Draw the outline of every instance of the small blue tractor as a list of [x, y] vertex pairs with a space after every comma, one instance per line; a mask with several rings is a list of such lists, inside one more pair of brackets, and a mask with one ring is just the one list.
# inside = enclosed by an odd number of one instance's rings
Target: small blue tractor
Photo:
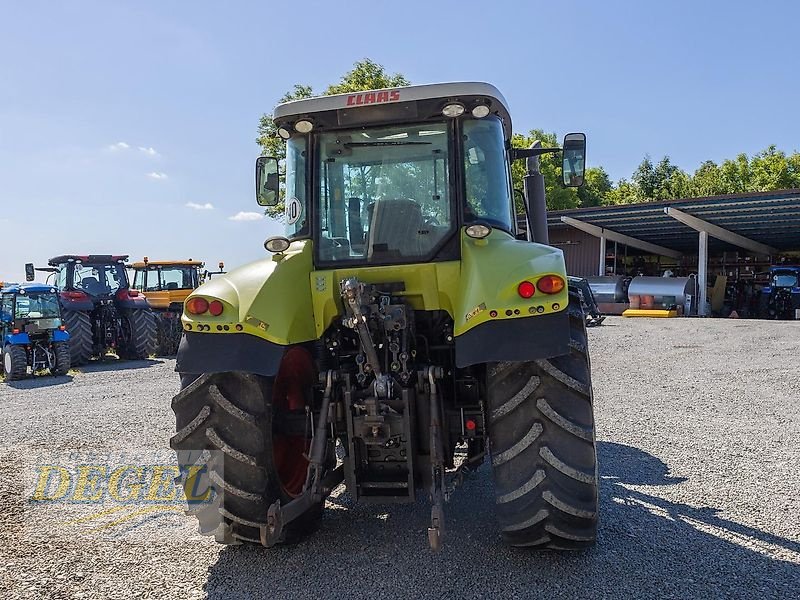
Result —
[[55, 287], [38, 283], [6, 284], [0, 290], [0, 352], [2, 371], [8, 380], [17, 380], [26, 376], [29, 366], [33, 374], [46, 369], [53, 375], [65, 375], [70, 366], [69, 334], [62, 322], [59, 298]]
[[759, 306], [760, 318], [790, 320], [800, 318], [800, 266], [780, 265], [770, 267], [768, 284], [762, 288]]

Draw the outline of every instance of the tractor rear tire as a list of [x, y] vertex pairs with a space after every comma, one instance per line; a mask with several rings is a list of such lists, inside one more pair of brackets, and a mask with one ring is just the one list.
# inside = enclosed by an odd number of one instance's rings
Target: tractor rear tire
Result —
[[63, 310], [62, 319], [70, 336], [69, 348], [70, 350], [70, 365], [73, 367], [82, 365], [88, 363], [93, 353], [94, 346], [91, 319], [88, 313], [81, 311]]
[[168, 318], [161, 314], [156, 314], [157, 326], [157, 345], [156, 356], [174, 356], [177, 352], [182, 334], [182, 328], [179, 314], [175, 317]]
[[71, 361], [70, 346], [69, 342], [59, 342], [53, 344], [53, 348], [55, 356], [55, 364], [52, 370], [52, 375], [57, 376], [62, 376], [67, 374], [71, 365]]
[[571, 293], [569, 306], [570, 354], [529, 362], [502, 362], [488, 365], [489, 432], [497, 512], [504, 540], [512, 546], [545, 549], [575, 550], [593, 545], [596, 539], [598, 516], [598, 481], [590, 369], [584, 315], [578, 296]]
[[8, 381], [18, 380], [24, 378], [27, 374], [28, 361], [27, 360], [27, 352], [23, 346], [15, 345], [6, 345], [3, 357], [3, 370]]
[[[265, 527], [268, 509], [274, 502], [287, 503], [302, 489], [308, 462], [302, 455], [308, 446], [287, 451], [282, 445], [282, 457], [276, 450], [282, 437], [273, 433], [273, 411], [279, 400], [274, 394], [279, 387], [275, 379], [242, 372], [203, 374], [188, 385], [172, 400], [177, 432], [170, 440], [171, 447], [176, 450], [182, 473], [182, 482], [187, 498], [197, 488], [197, 482], [188, 476], [191, 465], [205, 462], [207, 468], [206, 485], [213, 489], [214, 502], [190, 504], [187, 513], [197, 517], [201, 534], [214, 535], [218, 542], [229, 544], [247, 543], [261, 544], [261, 528]], [[282, 543], [293, 543], [317, 529], [321, 519], [324, 502], [318, 502], [295, 520], [285, 525]], [[294, 494], [287, 492], [285, 466], [293, 464], [283, 458], [294, 451], [301, 460], [290, 473]], [[187, 383], [192, 377], [184, 376], [182, 380]]]
[[157, 326], [155, 314], [148, 309], [130, 309], [123, 312], [123, 318], [127, 323], [129, 338], [119, 346], [119, 357], [130, 360], [142, 360], [154, 355], [157, 349]]

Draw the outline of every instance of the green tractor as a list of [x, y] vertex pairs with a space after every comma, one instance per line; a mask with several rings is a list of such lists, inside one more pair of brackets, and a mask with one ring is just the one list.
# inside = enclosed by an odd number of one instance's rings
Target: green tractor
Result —
[[[186, 298], [182, 320], [184, 332], [176, 363], [183, 388], [172, 401], [177, 423], [171, 446], [177, 451], [186, 497], [202, 531], [225, 543], [272, 545], [295, 540], [318, 527], [326, 497], [343, 481], [354, 502], [411, 503], [423, 492], [432, 503], [428, 538], [433, 549], [440, 549], [444, 528], [444, 504], [466, 472], [490, 461], [501, 537], [513, 547], [580, 549], [595, 542], [598, 516], [598, 482], [589, 356], [581, 299], [569, 289], [562, 252], [546, 244], [543, 184], [537, 169], [539, 154], [562, 151], [565, 186], [583, 183], [585, 135], [569, 133], [562, 148], [511, 149], [511, 121], [506, 102], [495, 87], [481, 83], [451, 83], [339, 95], [288, 102], [277, 107], [273, 117], [286, 146], [285, 174], [279, 175], [277, 158], [261, 157], [256, 164], [257, 203], [274, 207], [284, 195], [286, 235], [264, 242], [271, 256], [212, 279]], [[511, 161], [527, 157], [526, 200], [529, 233], [517, 230], [510, 172]]]

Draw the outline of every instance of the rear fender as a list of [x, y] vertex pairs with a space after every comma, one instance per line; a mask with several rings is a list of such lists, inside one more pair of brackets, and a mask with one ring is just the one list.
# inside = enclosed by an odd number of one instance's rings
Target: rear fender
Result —
[[269, 376], [277, 373], [277, 368], [286, 346], [302, 343], [317, 339], [310, 287], [310, 274], [313, 269], [310, 240], [299, 240], [292, 243], [286, 252], [244, 266], [213, 278], [194, 290], [187, 300], [198, 296], [210, 301], [219, 300], [223, 305], [223, 312], [215, 317], [208, 312], [201, 315], [183, 313], [182, 322], [185, 334], [178, 351], [176, 370], [182, 373], [203, 373], [243, 370]]
[[[491, 361], [528, 361], [562, 355], [568, 353], [569, 335], [568, 311], [569, 297], [565, 265], [562, 251], [549, 246], [518, 240], [503, 231], [493, 231], [486, 239], [477, 240], [462, 235], [462, 263], [459, 290], [453, 302], [456, 312], [454, 319], [456, 362], [459, 367]], [[532, 297], [523, 299], [518, 292], [518, 287], [524, 280], [535, 284], [544, 275], [556, 275], [564, 280], [564, 288], [556, 294], [545, 294], [537, 287]]]
[[90, 297], [86, 296], [82, 298], [71, 298], [62, 294], [59, 296], [61, 307], [66, 310], [77, 311], [92, 311], [94, 308], [94, 302]]
[[7, 334], [4, 340], [4, 344], [9, 345], [30, 345], [31, 341], [27, 332], [21, 332], [17, 334]]
[[63, 342], [68, 342], [70, 338], [69, 332], [65, 331], [57, 329], [58, 330], [53, 330], [52, 335], [52, 340], [54, 343]]

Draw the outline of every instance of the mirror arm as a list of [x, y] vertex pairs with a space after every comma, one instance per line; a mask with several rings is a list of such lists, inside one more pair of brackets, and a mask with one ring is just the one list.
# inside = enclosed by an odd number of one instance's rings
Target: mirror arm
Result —
[[538, 147], [536, 148], [530, 148], [526, 149], [518, 148], [512, 148], [510, 152], [511, 158], [512, 161], [538, 156], [548, 153], [562, 152], [562, 148], [544, 148]]

